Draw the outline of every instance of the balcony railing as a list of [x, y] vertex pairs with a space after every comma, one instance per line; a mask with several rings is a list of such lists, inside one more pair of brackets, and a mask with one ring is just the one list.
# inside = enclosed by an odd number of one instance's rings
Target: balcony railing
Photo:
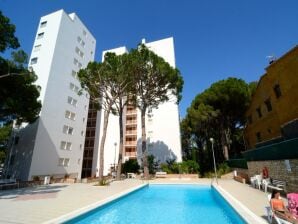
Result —
[[133, 131], [126, 131], [125, 134], [128, 135], [137, 135], [137, 131], [135, 130]]
[[125, 144], [125, 146], [135, 146], [137, 143], [137, 141], [126, 141]]
[[125, 152], [125, 156], [134, 157], [136, 157], [136, 152]]
[[137, 120], [126, 120], [126, 124], [137, 124]]

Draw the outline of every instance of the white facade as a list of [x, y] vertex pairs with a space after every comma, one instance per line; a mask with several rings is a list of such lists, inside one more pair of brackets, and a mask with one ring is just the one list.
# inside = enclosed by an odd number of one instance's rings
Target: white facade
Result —
[[[165, 162], [169, 159], [174, 159], [178, 162], [182, 161], [181, 143], [180, 136], [179, 109], [175, 99], [172, 96], [170, 101], [164, 103], [159, 105], [158, 109], [153, 109], [149, 116], [146, 116], [146, 134], [149, 154], [153, 154], [160, 163]], [[118, 161], [119, 145], [119, 120], [117, 116], [110, 115], [105, 146], [104, 159], [104, 176], [111, 172], [110, 171], [111, 164]], [[172, 37], [149, 43], [143, 41], [148, 48], [161, 57], [173, 67], [175, 68], [175, 63], [174, 42]], [[92, 174], [98, 176], [99, 158], [99, 149], [102, 131], [103, 122], [98, 122], [99, 126], [96, 132], [96, 143], [94, 147], [93, 168]], [[140, 111], [137, 111], [137, 152], [136, 159], [140, 160], [142, 156], [141, 149], [141, 116]], [[117, 54], [122, 54], [128, 51], [125, 47], [108, 50], [103, 52], [103, 57], [106, 52], [113, 52]], [[124, 161], [130, 158], [130, 156], [126, 156], [123, 151]], [[97, 118], [103, 120], [103, 113], [97, 113], [102, 115]], [[115, 148], [115, 142], [117, 145]]]
[[[19, 141], [11, 153], [15, 160], [11, 165], [14, 171], [11, 175], [21, 179], [32, 179], [33, 176], [46, 176], [44, 175], [63, 176], [67, 174], [73, 177], [80, 178], [82, 166], [85, 134], [89, 100], [88, 94], [84, 93], [79, 96], [78, 92], [81, 88], [76, 72], [81, 68], [86, 67], [89, 62], [94, 60], [96, 40], [80, 20], [75, 13], [67, 14], [62, 10], [60, 10], [45, 16], [41, 17], [38, 27], [29, 63], [38, 77], [37, 83], [41, 88], [40, 99], [42, 103], [42, 107], [39, 118], [35, 123], [36, 130], [34, 132], [31, 127], [27, 127], [20, 132], [28, 132], [25, 139], [21, 135]], [[26, 168], [27, 174], [18, 175], [18, 163], [21, 163], [22, 154], [31, 152], [31, 162]]]

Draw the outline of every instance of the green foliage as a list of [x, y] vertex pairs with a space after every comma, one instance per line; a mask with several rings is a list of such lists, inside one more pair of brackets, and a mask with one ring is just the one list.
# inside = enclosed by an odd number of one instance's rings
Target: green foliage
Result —
[[190, 174], [194, 174], [198, 173], [199, 169], [199, 164], [196, 162], [192, 160], [186, 160], [188, 161], [183, 161], [180, 166], [181, 166], [181, 172], [183, 173]]
[[8, 18], [2, 14], [1, 10], [0, 12], [0, 52], [4, 52], [7, 48], [11, 48], [15, 49], [19, 47], [19, 43], [17, 38], [15, 36], [15, 25], [11, 24], [9, 18]]
[[140, 168], [139, 164], [138, 164], [137, 160], [131, 159], [129, 160], [127, 160], [122, 166], [122, 172], [126, 174], [127, 173], [138, 173]]
[[167, 163], [162, 163], [161, 165], [161, 169], [169, 174], [176, 174], [181, 173], [190, 174], [194, 174], [198, 173], [199, 169], [199, 166], [197, 162], [190, 160], [184, 161], [180, 163], [178, 163], [173, 160], [168, 160]]
[[[33, 122], [37, 117], [40, 111], [41, 103], [37, 100], [39, 96], [39, 87], [33, 83], [37, 80], [37, 76], [34, 73], [27, 70], [28, 56], [22, 49], [12, 53], [12, 59], [8, 60], [1, 57], [0, 58], [0, 122], [7, 123], [11, 122], [13, 119], [17, 119], [17, 123], [26, 122]], [[11, 24], [8, 18], [3, 15], [0, 10], [0, 52], [4, 52], [8, 48], [15, 48], [19, 47], [18, 39], [14, 36], [15, 26]]]
[[157, 161], [155, 161], [155, 159], [154, 155], [150, 155], [148, 156], [147, 157], [148, 163], [149, 173], [151, 174], [155, 174], [156, 170], [157, 170], [159, 165]]
[[104, 178], [100, 180], [99, 179], [98, 185], [101, 186], [107, 186], [111, 183], [106, 179]]
[[11, 134], [12, 126], [11, 124], [7, 124], [1, 127], [0, 128], [0, 164], [4, 163], [6, 156], [8, 141], [10, 134]]
[[229, 78], [212, 84], [208, 89], [197, 95], [188, 109], [186, 117], [182, 120], [181, 124], [182, 144], [184, 160], [197, 159], [197, 161], [200, 165], [200, 171], [202, 175], [207, 172], [213, 169], [213, 159], [210, 140], [211, 137], [215, 139], [214, 148], [215, 157], [218, 164], [222, 163], [225, 159], [223, 154], [224, 148], [228, 149], [229, 154], [239, 154], [244, 149], [243, 138], [243, 128], [246, 121], [245, 114], [249, 104], [252, 95], [256, 87], [256, 83], [252, 83], [248, 84], [243, 80], [235, 78]]
[[[18, 124], [22, 122], [33, 122], [38, 117], [41, 107], [41, 103], [37, 100], [39, 96], [39, 87], [33, 83], [37, 80], [37, 76], [33, 72], [29, 72], [27, 68], [28, 57], [24, 51], [20, 50], [12, 53], [12, 59], [5, 59], [0, 56], [0, 123], [2, 126], [0, 129], [0, 164], [4, 162], [6, 154], [8, 141], [12, 127], [11, 125], [13, 120], [16, 120]], [[15, 26], [11, 24], [9, 19], [3, 15], [0, 10], [0, 52], [5, 52], [5, 50], [10, 48], [15, 49], [19, 47], [18, 39], [15, 36]]]
[[231, 172], [231, 170], [227, 163], [225, 162], [218, 165], [218, 175], [219, 177], [230, 172]]

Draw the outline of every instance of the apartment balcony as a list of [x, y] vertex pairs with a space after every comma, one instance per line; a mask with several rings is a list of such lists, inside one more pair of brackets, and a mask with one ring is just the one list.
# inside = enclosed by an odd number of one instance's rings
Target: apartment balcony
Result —
[[126, 116], [130, 116], [137, 115], [137, 110], [127, 110], [125, 114]]
[[136, 125], [137, 124], [137, 120], [126, 120], [126, 125]]
[[136, 152], [125, 152], [125, 156], [132, 157], [136, 157]]
[[136, 146], [137, 145], [137, 141], [126, 141], [125, 144], [125, 146]]
[[135, 135], [136, 137], [137, 133], [137, 130], [132, 130], [134, 131], [125, 131], [125, 135], [133, 135], [134, 136]]

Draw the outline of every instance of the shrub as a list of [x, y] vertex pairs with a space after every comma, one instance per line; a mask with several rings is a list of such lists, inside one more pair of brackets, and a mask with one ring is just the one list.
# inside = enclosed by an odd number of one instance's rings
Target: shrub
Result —
[[40, 181], [40, 177], [38, 176], [33, 176], [33, 181]]
[[156, 171], [159, 165], [157, 161], [155, 161], [155, 159], [154, 155], [150, 155], [147, 157], [149, 172], [151, 174], [155, 174]]
[[227, 173], [231, 172], [231, 170], [227, 163], [224, 162], [224, 163], [218, 165], [218, 175], [219, 177]]
[[133, 159], [131, 159], [127, 161], [123, 164], [122, 165], [122, 172], [125, 173], [138, 173], [138, 172], [140, 168], [139, 164], [138, 164], [137, 160]]
[[192, 160], [186, 160], [188, 161], [183, 161], [181, 164], [181, 171], [182, 173], [193, 174], [198, 173], [199, 169], [199, 164], [196, 162]]

